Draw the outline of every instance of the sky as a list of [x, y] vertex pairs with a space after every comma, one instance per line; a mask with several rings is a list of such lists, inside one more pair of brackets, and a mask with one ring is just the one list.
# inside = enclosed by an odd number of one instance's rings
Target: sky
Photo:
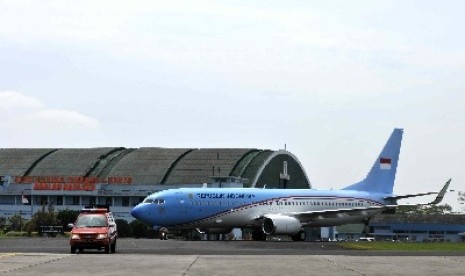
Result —
[[437, 191], [452, 177], [451, 191], [444, 200], [458, 210], [465, 210], [457, 201], [457, 191], [465, 191], [465, 59], [465, 1], [326, 1], [204, 1], [42, 1], [0, 0], [0, 148], [87, 147], [253, 148], [279, 150], [285, 147], [300, 160], [314, 188], [341, 188], [365, 177], [394, 128], [404, 128], [404, 135], [394, 191], [398, 194]]

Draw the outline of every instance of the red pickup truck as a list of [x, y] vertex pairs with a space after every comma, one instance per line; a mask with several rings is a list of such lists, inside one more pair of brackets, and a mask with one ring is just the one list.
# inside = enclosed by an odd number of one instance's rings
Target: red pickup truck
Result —
[[117, 231], [116, 223], [113, 216], [108, 207], [103, 208], [101, 207], [86, 206], [86, 208], [82, 209], [74, 224], [69, 224], [68, 227], [72, 228], [70, 240], [71, 253], [75, 253], [77, 249], [81, 254], [84, 249], [97, 249], [99, 250], [104, 249], [106, 253], [116, 253]]

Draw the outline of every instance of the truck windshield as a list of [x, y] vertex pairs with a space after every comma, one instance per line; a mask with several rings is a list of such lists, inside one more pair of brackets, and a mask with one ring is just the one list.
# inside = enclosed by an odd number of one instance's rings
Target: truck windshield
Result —
[[78, 217], [78, 218], [75, 225], [78, 227], [103, 227], [107, 226], [107, 222], [105, 216], [101, 214], [86, 214]]

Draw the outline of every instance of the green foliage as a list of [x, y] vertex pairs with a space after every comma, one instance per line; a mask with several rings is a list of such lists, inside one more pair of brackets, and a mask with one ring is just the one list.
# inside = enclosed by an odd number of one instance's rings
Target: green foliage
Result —
[[22, 218], [19, 214], [16, 214], [9, 218], [9, 231], [16, 231], [18, 232], [22, 231], [25, 226], [26, 222], [26, 220]]
[[26, 227], [26, 231], [30, 233], [33, 232], [38, 232], [40, 228], [40, 226], [47, 226], [58, 225], [58, 223], [57, 214], [54, 212], [53, 207], [48, 207], [46, 211], [46, 205], [42, 205], [42, 209], [37, 212], [32, 216], [31, 220], [27, 223]]
[[133, 220], [129, 225], [133, 237], [136, 238], [153, 238], [156, 234], [156, 232], [149, 226], [142, 222], [138, 220]]
[[6, 227], [7, 223], [7, 219], [4, 217], [0, 217], [0, 231], [1, 231]]
[[30, 235], [26, 232], [16, 231], [11, 231], [7, 233], [6, 232], [5, 236], [10, 237], [26, 237]]
[[79, 211], [78, 211], [66, 209], [58, 212], [57, 217], [58, 220], [61, 226], [63, 226], [63, 229], [67, 229], [67, 225], [70, 223], [74, 223], [77, 218], [79, 214]]
[[447, 204], [443, 204], [445, 205], [436, 205], [416, 206], [403, 206], [399, 207], [396, 209], [396, 213], [402, 214], [406, 214], [410, 213], [415, 214], [444, 214], [449, 213], [452, 211], [452, 207]]
[[144, 237], [145, 236], [147, 232], [147, 228], [145, 224], [139, 221], [135, 220], [129, 224], [131, 228], [133, 236], [133, 237], [138, 238]]
[[131, 236], [131, 227], [130, 229], [129, 224], [126, 220], [122, 219], [116, 219], [115, 222], [117, 226], [118, 236], [121, 237], [127, 237]]

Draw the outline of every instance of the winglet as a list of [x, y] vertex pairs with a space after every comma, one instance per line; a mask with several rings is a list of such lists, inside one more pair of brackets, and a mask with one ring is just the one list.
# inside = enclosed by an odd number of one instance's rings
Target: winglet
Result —
[[451, 179], [449, 179], [445, 184], [441, 190], [438, 194], [434, 201], [433, 201], [427, 205], [434, 205], [438, 204], [443, 200], [445, 193], [446, 193], [451, 181]]

